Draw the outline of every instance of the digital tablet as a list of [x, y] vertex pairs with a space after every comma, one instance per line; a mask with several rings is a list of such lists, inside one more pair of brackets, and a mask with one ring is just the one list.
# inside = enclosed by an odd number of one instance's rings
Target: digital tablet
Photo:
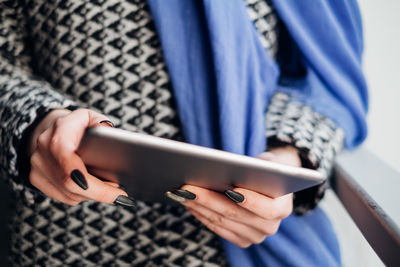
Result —
[[255, 158], [185, 143], [108, 127], [93, 127], [86, 130], [77, 152], [85, 163], [90, 173], [102, 179], [117, 182], [122, 185], [129, 195], [140, 200], [162, 202], [166, 201], [165, 192], [174, 188], [187, 184], [195, 185], [221, 192], [234, 187], [241, 187], [255, 191], [273, 198], [297, 191], [322, 183], [326, 178], [321, 173], [309, 169], [294, 167]]

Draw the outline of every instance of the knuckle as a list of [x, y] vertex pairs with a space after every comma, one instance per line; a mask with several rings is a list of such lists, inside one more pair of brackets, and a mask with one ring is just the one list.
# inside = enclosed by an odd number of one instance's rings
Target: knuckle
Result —
[[59, 150], [59, 146], [62, 144], [61, 137], [58, 135], [53, 135], [50, 140], [49, 146], [50, 150], [50, 151], [53, 155], [57, 154], [58, 150]]
[[207, 223], [207, 224], [206, 226], [213, 232], [217, 233], [219, 228], [218, 226], [212, 223]]
[[54, 123], [54, 126], [56, 129], [62, 126], [65, 122], [65, 117], [60, 117], [56, 119]]
[[[197, 201], [199, 201], [203, 206], [208, 207], [212, 207], [213, 203], [212, 204], [212, 199], [205, 194], [204, 194], [200, 196]], [[197, 195], [198, 197], [198, 193], [194, 192], [194, 190], [187, 190]]]
[[269, 225], [269, 227], [265, 227], [262, 232], [265, 236], [269, 236], [274, 234], [275, 233], [273, 227], [272, 229]]
[[53, 153], [57, 152], [60, 147], [64, 143], [63, 136], [57, 129], [58, 129], [66, 122], [66, 118], [64, 117], [60, 117], [59, 119], [58, 117], [54, 123], [54, 132], [52, 136], [51, 135], [49, 143], [50, 151]]
[[31, 174], [29, 176], [29, 181], [33, 186], [37, 187], [38, 185], [38, 177], [31, 172]]
[[274, 234], [276, 232], [272, 229], [267, 229], [264, 231], [263, 232], [266, 236], [270, 236]]
[[293, 211], [293, 203], [291, 200], [290, 205], [288, 205], [288, 207], [285, 211], [283, 215], [282, 219], [288, 217]]
[[266, 212], [265, 217], [265, 218], [270, 220], [273, 219], [278, 218], [279, 216], [279, 215], [278, 211], [274, 208], [270, 209]]
[[62, 179], [62, 185], [68, 192], [73, 193], [75, 191], [75, 187], [76, 185], [74, 181], [68, 176], [65, 175]]
[[46, 150], [48, 147], [48, 142], [47, 138], [45, 134], [41, 133], [38, 137], [36, 143], [37, 148], [40, 150]]
[[222, 225], [224, 222], [224, 217], [222, 215], [218, 214], [215, 214], [211, 216], [207, 219], [213, 224], [218, 225]]
[[66, 195], [71, 201], [80, 203], [82, 201], [82, 197], [79, 196], [71, 192], [68, 191], [65, 193]]
[[263, 242], [268, 235], [262, 235], [255, 237], [255, 238], [253, 242], [255, 244], [259, 244]]
[[272, 231], [273, 232], [269, 235], [272, 235], [278, 232], [280, 225], [280, 221], [274, 225]]
[[274, 224], [273, 226], [268, 225], [270, 226], [265, 227], [263, 232], [266, 236], [270, 236], [275, 234], [277, 231], [279, 227], [279, 222], [278, 224]]
[[237, 245], [242, 248], [248, 248], [251, 244], [251, 242], [246, 241], [242, 240], [238, 242]]
[[35, 152], [35, 153], [32, 154], [30, 158], [30, 165], [33, 167], [37, 167], [39, 164], [40, 160], [40, 156], [39, 154]]
[[227, 208], [229, 209], [225, 209], [222, 213], [225, 217], [234, 219], [238, 218], [238, 210], [233, 208]]
[[279, 218], [282, 219], [283, 219], [289, 216], [292, 212], [292, 208], [285, 210]]

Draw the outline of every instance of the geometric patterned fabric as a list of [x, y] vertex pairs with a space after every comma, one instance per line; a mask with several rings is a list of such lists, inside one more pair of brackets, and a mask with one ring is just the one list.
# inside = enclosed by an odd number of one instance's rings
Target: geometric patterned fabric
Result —
[[[278, 92], [274, 94], [269, 105], [266, 117], [268, 148], [289, 145], [297, 148], [302, 162], [302, 166], [307, 168], [316, 169], [324, 175], [329, 175], [335, 157], [341, 150], [343, 146], [344, 136], [343, 130], [339, 128], [328, 118], [314, 111], [311, 107], [295, 101], [294, 97], [288, 94]], [[294, 194], [294, 213], [299, 214], [303, 214], [315, 208], [323, 196], [328, 184], [324, 184], [300, 191]]]
[[[41, 0], [3, 1], [0, 12], [0, 122], [6, 122], [0, 129], [0, 138], [5, 149], [0, 149], [1, 176], [10, 177], [15, 192], [14, 213], [10, 222], [11, 242], [10, 262], [14, 266], [226, 266], [227, 262], [218, 237], [199, 222], [182, 207], [140, 202], [135, 210], [88, 201], [73, 207], [57, 202], [24, 185], [16, 167], [17, 147], [25, 130], [35, 121], [40, 111], [76, 105], [93, 109], [107, 115], [120, 128], [178, 140], [182, 139], [170, 83], [159, 42], [146, 1], [142, 0], [45, 1]], [[269, 1], [247, 1], [249, 14], [260, 32], [263, 44], [274, 57], [277, 50], [277, 18]]]

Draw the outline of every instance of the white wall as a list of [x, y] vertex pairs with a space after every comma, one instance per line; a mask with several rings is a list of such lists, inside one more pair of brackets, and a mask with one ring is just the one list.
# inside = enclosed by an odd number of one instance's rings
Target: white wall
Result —
[[[363, 146], [373, 153], [400, 173], [400, 46], [400, 0], [359, 0], [363, 19], [365, 43], [364, 68], [369, 85], [370, 99], [370, 109], [368, 117], [369, 129], [369, 135]], [[358, 229], [347, 214], [332, 192], [328, 191], [322, 205], [333, 223], [340, 241], [343, 262], [345, 267], [356, 266], [375, 267], [384, 265], [370, 247]]]
[[364, 27], [365, 46], [364, 65], [365, 73], [369, 84], [370, 94], [370, 112], [368, 116], [369, 128], [369, 135], [365, 144], [366, 148], [378, 156], [398, 171], [400, 173], [400, 61], [400, 0], [387, 0], [383, 1], [371, 0], [360, 0], [360, 5], [363, 17]]

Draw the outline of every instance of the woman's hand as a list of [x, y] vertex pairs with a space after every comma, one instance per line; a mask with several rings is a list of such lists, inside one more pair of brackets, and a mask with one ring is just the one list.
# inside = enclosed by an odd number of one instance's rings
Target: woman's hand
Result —
[[[226, 191], [225, 195], [196, 186], [186, 185], [179, 190], [175, 190], [171, 192], [174, 196], [175, 200], [179, 201], [186, 207], [188, 211], [204, 224], [212, 231], [224, 238], [241, 247], [247, 247], [251, 245], [261, 243], [266, 237], [275, 234], [279, 227], [281, 221], [292, 213], [293, 194], [289, 194], [275, 199], [270, 198], [261, 194], [242, 188], [236, 188]], [[301, 163], [296, 150], [290, 147], [282, 147], [260, 155], [260, 158], [290, 165], [296, 166], [300, 166]]]
[[31, 168], [29, 180], [31, 184], [47, 195], [54, 199], [72, 206], [77, 204], [85, 200], [94, 200], [106, 203], [114, 203], [132, 207], [134, 203], [132, 199], [128, 198], [126, 193], [118, 187], [118, 183], [104, 182], [89, 174], [82, 160], [76, 152], [84, 132], [87, 127], [104, 125], [112, 126], [111, 122], [105, 116], [90, 110], [80, 109], [72, 112], [67, 110], [55, 110], [48, 114], [35, 129], [30, 138], [28, 152], [30, 156]]

